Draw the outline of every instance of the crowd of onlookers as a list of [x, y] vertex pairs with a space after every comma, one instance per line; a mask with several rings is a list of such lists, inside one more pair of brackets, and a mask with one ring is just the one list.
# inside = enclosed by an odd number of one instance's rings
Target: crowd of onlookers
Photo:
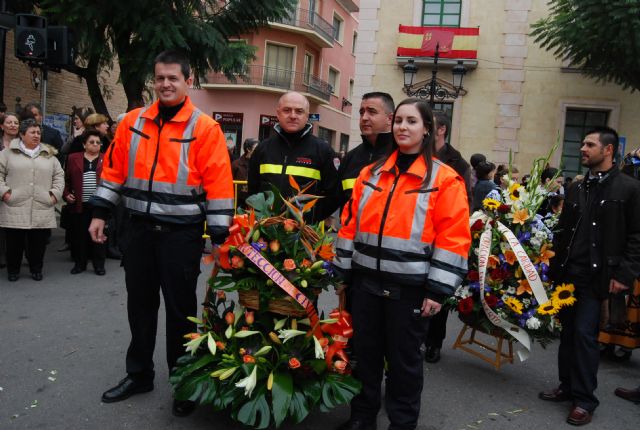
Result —
[[[45, 251], [51, 235], [51, 229], [56, 227], [56, 209], [61, 211], [60, 225], [66, 230], [65, 243], [61, 251], [70, 251], [74, 264], [71, 273], [76, 274], [86, 270], [88, 261], [92, 261], [94, 272], [98, 275], [105, 275], [104, 261], [107, 254], [107, 245], [92, 243], [87, 230], [91, 217], [87, 202], [96, 189], [102, 167], [103, 155], [112, 140], [117, 123], [89, 108], [78, 108], [73, 110], [72, 125], [68, 138], [64, 140], [58, 130], [43, 123], [40, 105], [30, 102], [17, 113], [5, 112], [0, 114], [1, 139], [0, 144], [0, 223], [0, 267], [7, 267], [8, 281], [17, 281], [20, 276], [20, 269], [25, 256], [32, 278], [37, 281], [43, 280], [43, 262]], [[118, 250], [110, 253], [115, 258], [121, 257]]]

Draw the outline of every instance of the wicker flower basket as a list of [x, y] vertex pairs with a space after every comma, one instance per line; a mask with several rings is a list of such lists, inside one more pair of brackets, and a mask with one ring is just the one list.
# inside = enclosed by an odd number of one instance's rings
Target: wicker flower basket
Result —
[[[292, 298], [287, 296], [287, 297], [271, 299], [268, 304], [268, 311], [274, 313], [287, 316], [299, 318], [304, 317], [307, 315], [306, 311]], [[257, 310], [259, 310], [260, 306], [259, 294], [258, 290], [253, 289], [251, 290], [242, 290], [238, 291], [239, 299], [240, 304], [246, 308]]]

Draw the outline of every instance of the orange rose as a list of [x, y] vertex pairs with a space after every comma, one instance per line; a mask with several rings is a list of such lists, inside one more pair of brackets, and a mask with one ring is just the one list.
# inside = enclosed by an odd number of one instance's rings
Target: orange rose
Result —
[[198, 333], [189, 333], [184, 335], [184, 338], [192, 340], [198, 339], [201, 335]]
[[312, 266], [312, 262], [309, 260], [305, 258], [301, 263], [301, 267], [306, 268], [308, 268]]
[[300, 361], [296, 358], [295, 357], [291, 357], [288, 364], [291, 369], [296, 369], [300, 367], [301, 365]]
[[334, 363], [334, 367], [337, 373], [343, 374], [345, 372], [347, 365], [347, 364], [345, 361], [341, 360], [336, 360]]
[[220, 341], [216, 341], [215, 343], [217, 348], [220, 350], [224, 350], [226, 346], [225, 343], [224, 343]]
[[252, 311], [245, 311], [245, 320], [248, 325], [252, 325], [254, 322], [254, 312]]
[[269, 243], [269, 247], [270, 249], [273, 253], [277, 253], [280, 249], [280, 244], [278, 240], [274, 240]]
[[235, 320], [235, 316], [234, 316], [233, 312], [227, 312], [225, 315], [225, 320], [228, 325], [230, 325], [234, 324]]
[[237, 256], [233, 256], [231, 259], [231, 264], [232, 268], [234, 268], [239, 269], [244, 267], [244, 261], [241, 257]]
[[294, 270], [296, 267], [296, 265], [293, 259], [285, 259], [283, 263], [283, 266], [285, 270], [290, 271]]
[[289, 219], [285, 219], [283, 223], [284, 229], [287, 232], [293, 232], [297, 225], [297, 223], [295, 220]]
[[243, 363], [255, 363], [256, 361], [254, 357], [248, 354], [243, 356]]

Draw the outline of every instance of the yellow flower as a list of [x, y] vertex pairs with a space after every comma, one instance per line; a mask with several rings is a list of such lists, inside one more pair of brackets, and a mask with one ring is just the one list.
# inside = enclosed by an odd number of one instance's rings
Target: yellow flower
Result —
[[573, 293], [575, 290], [573, 284], [561, 284], [556, 287], [554, 292], [552, 293], [551, 300], [554, 305], [559, 308], [567, 306], [571, 306], [577, 301]]
[[514, 212], [513, 217], [513, 223], [515, 224], [519, 224], [524, 225], [525, 223], [529, 218], [529, 216], [528, 209], [524, 208]]
[[557, 314], [560, 309], [561, 308], [555, 305], [552, 300], [549, 301], [539, 306], [537, 310], [537, 313], [541, 315], [553, 315]]
[[508, 298], [504, 300], [504, 303], [515, 313], [519, 315], [522, 314], [523, 304], [517, 299], [513, 297], [508, 297]]
[[518, 183], [513, 183], [509, 188], [509, 194], [512, 201], [516, 201], [520, 199], [520, 196], [519, 189], [521, 185]]
[[482, 201], [484, 207], [489, 210], [496, 210], [501, 204], [500, 202], [494, 199], [488, 198], [487, 198]]

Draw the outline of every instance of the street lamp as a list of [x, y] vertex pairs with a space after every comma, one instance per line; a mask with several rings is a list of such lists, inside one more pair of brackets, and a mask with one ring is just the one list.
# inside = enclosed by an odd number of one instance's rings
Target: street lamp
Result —
[[453, 82], [453, 87], [456, 92], [451, 92], [446, 88], [439, 84], [436, 79], [438, 71], [439, 47], [439, 43], [437, 43], [434, 55], [434, 66], [432, 72], [432, 77], [430, 81], [423, 86], [418, 88], [412, 89], [414, 78], [418, 71], [418, 67], [415, 63], [413, 59], [409, 59], [406, 65], [403, 66], [404, 78], [404, 92], [410, 97], [416, 97], [424, 99], [429, 99], [430, 106], [434, 108], [436, 99], [441, 101], [448, 98], [456, 99], [463, 88], [462, 83], [466, 70], [462, 60], [458, 60], [456, 65], [452, 68]]

